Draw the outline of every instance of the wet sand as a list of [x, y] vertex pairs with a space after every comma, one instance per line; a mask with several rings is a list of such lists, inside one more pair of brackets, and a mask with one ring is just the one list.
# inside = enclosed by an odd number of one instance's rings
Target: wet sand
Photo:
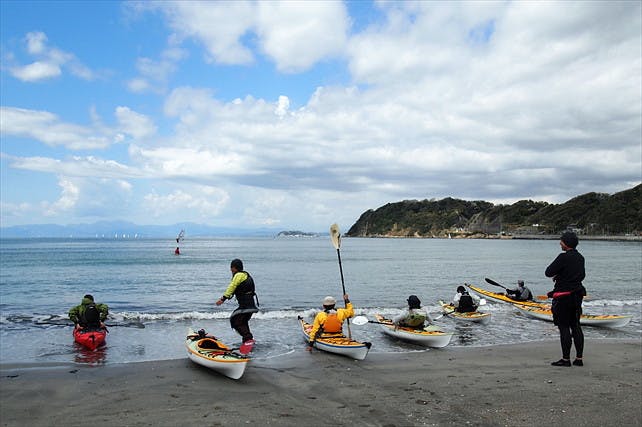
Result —
[[600, 426], [642, 425], [641, 395], [642, 365], [641, 343], [637, 340], [598, 340], [586, 342], [585, 367], [551, 367], [550, 362], [559, 359], [560, 349], [557, 341], [474, 348], [448, 348], [412, 353], [383, 354], [371, 353], [364, 362], [317, 351], [309, 354], [302, 349], [281, 359], [261, 359], [259, 352], [240, 380], [231, 380], [197, 365], [187, 359], [100, 366], [69, 365], [44, 367], [0, 365], [0, 425], [5, 426], [182, 426], [195, 425], [208, 426], [273, 425], [277, 426], [328, 425], [375, 426], [471, 425], [476, 426], [537, 426], [541, 425]]

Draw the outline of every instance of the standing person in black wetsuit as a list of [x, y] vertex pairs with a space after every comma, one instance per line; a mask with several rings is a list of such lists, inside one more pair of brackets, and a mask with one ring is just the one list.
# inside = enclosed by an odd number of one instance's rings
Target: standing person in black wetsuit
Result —
[[230, 299], [235, 296], [239, 305], [237, 309], [231, 314], [230, 319], [231, 327], [241, 335], [243, 343], [240, 348], [240, 352], [246, 354], [250, 352], [255, 342], [249, 327], [249, 321], [253, 314], [259, 311], [258, 307], [258, 298], [256, 300], [255, 285], [251, 275], [243, 270], [243, 262], [239, 259], [235, 259], [231, 261], [230, 269], [233, 276], [231, 281], [223, 295], [220, 299], [215, 302], [217, 306], [221, 305], [225, 300]]
[[585, 277], [585, 261], [583, 256], [575, 249], [579, 242], [576, 234], [570, 231], [566, 231], [561, 235], [560, 244], [562, 251], [556, 258], [545, 270], [545, 275], [554, 279], [554, 289], [547, 294], [549, 298], [553, 298], [552, 307], [554, 325], [558, 326], [560, 333], [560, 339], [562, 351], [562, 359], [551, 363], [554, 366], [571, 366], [570, 355], [571, 345], [575, 344], [576, 358], [572, 364], [576, 366], [583, 366], [584, 335], [580, 325], [581, 308], [583, 297], [587, 294], [582, 282]]

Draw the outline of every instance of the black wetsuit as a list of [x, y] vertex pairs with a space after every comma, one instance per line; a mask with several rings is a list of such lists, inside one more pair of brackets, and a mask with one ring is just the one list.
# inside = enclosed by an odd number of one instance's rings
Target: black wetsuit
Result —
[[[545, 275], [554, 279], [555, 283], [553, 291], [549, 292], [549, 296], [553, 297], [552, 310], [554, 323], [559, 328], [563, 359], [570, 359], [571, 344], [574, 342], [577, 358], [583, 358], [584, 337], [580, 324], [580, 317], [582, 313], [582, 301], [586, 291], [581, 282], [585, 277], [585, 259], [576, 249], [571, 249], [558, 255], [556, 259], [546, 268]], [[569, 294], [555, 297], [555, 294], [569, 292]]]

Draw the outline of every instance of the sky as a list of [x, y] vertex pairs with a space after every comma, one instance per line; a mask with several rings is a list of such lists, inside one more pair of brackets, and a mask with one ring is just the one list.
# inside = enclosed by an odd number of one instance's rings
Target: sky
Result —
[[104, 220], [123, 220], [142, 225], [166, 225], [189, 222], [228, 227], [326, 231], [335, 221], [346, 231], [367, 210], [403, 200], [455, 198], [509, 204], [526, 199], [559, 203], [588, 192], [616, 193], [642, 182], [642, 13], [640, 1], [503, 1], [499, 2], [239, 1], [52, 1], [0, 0], [0, 225], [91, 223]]

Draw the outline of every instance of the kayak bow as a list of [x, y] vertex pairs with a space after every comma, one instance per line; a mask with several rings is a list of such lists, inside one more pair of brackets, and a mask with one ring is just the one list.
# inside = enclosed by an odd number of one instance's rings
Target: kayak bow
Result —
[[233, 379], [239, 379], [244, 373], [246, 366], [250, 359], [246, 356], [237, 353], [217, 339], [215, 337], [204, 332], [200, 334], [189, 327], [185, 343], [189, 358], [194, 362], [198, 364], [213, 370]]

